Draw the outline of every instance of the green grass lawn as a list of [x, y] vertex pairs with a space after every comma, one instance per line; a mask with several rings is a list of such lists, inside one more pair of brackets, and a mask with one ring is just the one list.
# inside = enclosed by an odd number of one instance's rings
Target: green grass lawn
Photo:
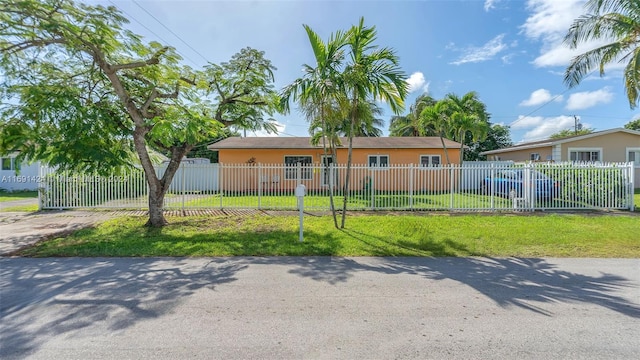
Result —
[[25, 205], [13, 206], [3, 205], [2, 203], [16, 200], [20, 200], [36, 198], [38, 197], [38, 191], [17, 191], [15, 192], [0, 192], [0, 212], [33, 212], [38, 211], [38, 205]]
[[560, 257], [607, 257], [640, 258], [640, 217], [631, 215], [479, 215], [354, 215], [347, 218], [347, 230], [335, 230], [331, 216], [305, 216], [305, 242], [298, 242], [298, 218], [294, 216], [200, 217], [177, 217], [168, 219], [171, 224], [161, 229], [144, 228], [145, 217], [117, 218], [93, 228], [79, 231], [70, 236], [41, 243], [22, 252], [23, 256], [206, 256], [309, 256], [314, 255], [337, 256], [473, 256]]
[[0, 192], [0, 202], [4, 202], [17, 200], [33, 198], [37, 198], [38, 196], [38, 192], [36, 191], [18, 191], [14, 192]]
[[[451, 208], [460, 209], [511, 209], [512, 201], [507, 198], [499, 196], [490, 196], [465, 192], [452, 194], [448, 193], [423, 195], [391, 194], [354, 194], [348, 198], [348, 210], [386, 209], [409, 209], [432, 210], [447, 210]], [[255, 195], [224, 195], [216, 194], [203, 196], [197, 199], [185, 201], [184, 208], [202, 208], [221, 207], [225, 208], [240, 207], [248, 207], [266, 209], [296, 209], [298, 200], [293, 196], [263, 195], [259, 197]], [[330, 200], [328, 196], [322, 195], [310, 195], [304, 197], [304, 205], [306, 209], [330, 209]], [[577, 207], [590, 208], [589, 204], [559, 199], [539, 201], [546, 201], [546, 206], [560, 208]], [[168, 208], [179, 208], [183, 206], [181, 202], [167, 203]], [[341, 207], [343, 198], [337, 195], [334, 200], [338, 207]]]

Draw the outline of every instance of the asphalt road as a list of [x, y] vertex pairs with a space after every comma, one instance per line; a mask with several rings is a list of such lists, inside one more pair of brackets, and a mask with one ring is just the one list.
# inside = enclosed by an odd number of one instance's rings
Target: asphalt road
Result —
[[141, 259], [44, 259], [0, 258], [0, 359], [355, 359], [637, 359], [640, 352], [640, 259], [497, 259], [475, 258], [253, 258]]

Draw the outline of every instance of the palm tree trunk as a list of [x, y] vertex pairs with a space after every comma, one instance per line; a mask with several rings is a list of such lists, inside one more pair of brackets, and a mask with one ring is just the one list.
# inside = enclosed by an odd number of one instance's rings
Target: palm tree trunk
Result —
[[344, 190], [343, 199], [343, 205], [341, 223], [341, 228], [343, 229], [345, 225], [349, 186], [350, 181], [351, 169], [353, 141], [353, 133], [355, 128], [356, 114], [356, 109], [357, 101], [354, 101], [352, 112], [352, 117], [350, 125], [350, 130], [348, 136], [348, 152], [347, 165], [346, 169]]
[[326, 136], [327, 132], [326, 125], [326, 121], [324, 115], [324, 108], [322, 108], [321, 111], [323, 138], [322, 136], [324, 158], [323, 159], [322, 164], [324, 168], [325, 174], [328, 174], [328, 182], [330, 202], [330, 207], [332, 215], [334, 222], [334, 226], [338, 229], [337, 215], [335, 206], [334, 202], [333, 183], [334, 178], [332, 173], [333, 161], [330, 167], [327, 158], [328, 154], [327, 151]]
[[464, 157], [464, 132], [461, 132], [460, 137], [460, 144], [461, 142], [460, 151], [460, 165], [462, 165]]
[[440, 135], [440, 139], [444, 150], [445, 158], [448, 166], [449, 164], [450, 166], [450, 161], [449, 159], [447, 147], [446, 147], [442, 133]]

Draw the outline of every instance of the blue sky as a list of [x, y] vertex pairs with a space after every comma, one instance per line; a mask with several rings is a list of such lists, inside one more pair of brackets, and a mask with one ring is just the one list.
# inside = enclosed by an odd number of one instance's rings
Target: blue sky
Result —
[[[543, 139], [558, 130], [573, 129], [575, 114], [584, 126], [603, 130], [622, 126], [640, 115], [640, 109], [630, 109], [624, 90], [621, 65], [616, 64], [608, 68], [604, 77], [593, 74], [572, 90], [562, 83], [563, 72], [572, 56], [578, 53], [563, 46], [562, 39], [573, 20], [584, 13], [582, 0], [508, 0], [340, 1], [336, 0], [294, 1], [142, 0], [96, 0], [91, 2], [118, 6], [131, 21], [129, 28], [149, 40], [156, 40], [175, 47], [189, 66], [203, 66], [207, 61], [217, 63], [228, 60], [234, 53], [247, 46], [263, 51], [278, 69], [276, 73], [276, 88], [280, 89], [301, 75], [301, 64], [313, 64], [312, 51], [302, 25], [307, 24], [325, 39], [335, 30], [346, 30], [363, 16], [366, 24], [377, 28], [379, 45], [394, 48], [400, 58], [400, 65], [408, 76], [412, 91], [406, 101], [407, 107], [424, 91], [438, 99], [451, 92], [460, 95], [475, 90], [491, 114], [491, 122], [510, 126], [513, 142]], [[294, 111], [288, 116], [276, 115], [283, 136], [307, 136], [307, 122], [301, 115]], [[387, 109], [384, 118], [387, 128], [392, 112]], [[598, 44], [586, 44], [580, 51]]]

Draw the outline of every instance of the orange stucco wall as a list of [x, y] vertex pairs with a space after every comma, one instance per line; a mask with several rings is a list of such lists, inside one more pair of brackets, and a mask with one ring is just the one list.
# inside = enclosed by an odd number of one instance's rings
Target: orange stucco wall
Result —
[[[410, 176], [410, 172], [397, 169], [368, 169], [368, 155], [389, 155], [389, 166], [400, 165], [419, 164], [421, 155], [441, 155], [441, 164], [446, 164], [444, 149], [353, 149], [353, 162], [354, 168], [349, 182], [351, 190], [363, 190], [372, 188], [383, 191], [404, 191], [426, 189], [433, 191], [446, 190], [450, 184], [450, 170], [442, 168], [415, 169]], [[240, 192], [260, 190], [266, 192], [293, 191], [298, 182], [297, 177], [285, 174], [282, 169], [285, 156], [312, 156], [314, 164], [319, 165], [324, 154], [322, 149], [283, 149], [231, 150], [225, 149], [219, 151], [219, 161], [224, 166], [238, 166], [224, 171], [221, 179], [221, 188], [227, 191]], [[301, 181], [309, 189], [327, 189], [328, 176], [320, 168], [308, 171]], [[339, 149], [337, 153], [337, 164], [344, 165], [347, 161], [347, 149]], [[447, 149], [451, 163], [455, 164], [459, 163], [459, 149]], [[345, 182], [345, 171], [338, 171], [335, 183], [339, 185]]]
[[[248, 164], [251, 158], [253, 163], [267, 164], [284, 164], [284, 156], [313, 156], [313, 163], [320, 164], [324, 153], [322, 149], [223, 149], [219, 151], [219, 162], [225, 164]], [[421, 155], [440, 155], [442, 164], [446, 164], [446, 159], [444, 149], [354, 149], [352, 156], [352, 164], [368, 165], [368, 155], [388, 155], [390, 165], [398, 165], [419, 164]], [[448, 149], [448, 154], [451, 164], [459, 164], [459, 148]], [[337, 164], [346, 164], [347, 160], [347, 149], [338, 149], [337, 154]]]

